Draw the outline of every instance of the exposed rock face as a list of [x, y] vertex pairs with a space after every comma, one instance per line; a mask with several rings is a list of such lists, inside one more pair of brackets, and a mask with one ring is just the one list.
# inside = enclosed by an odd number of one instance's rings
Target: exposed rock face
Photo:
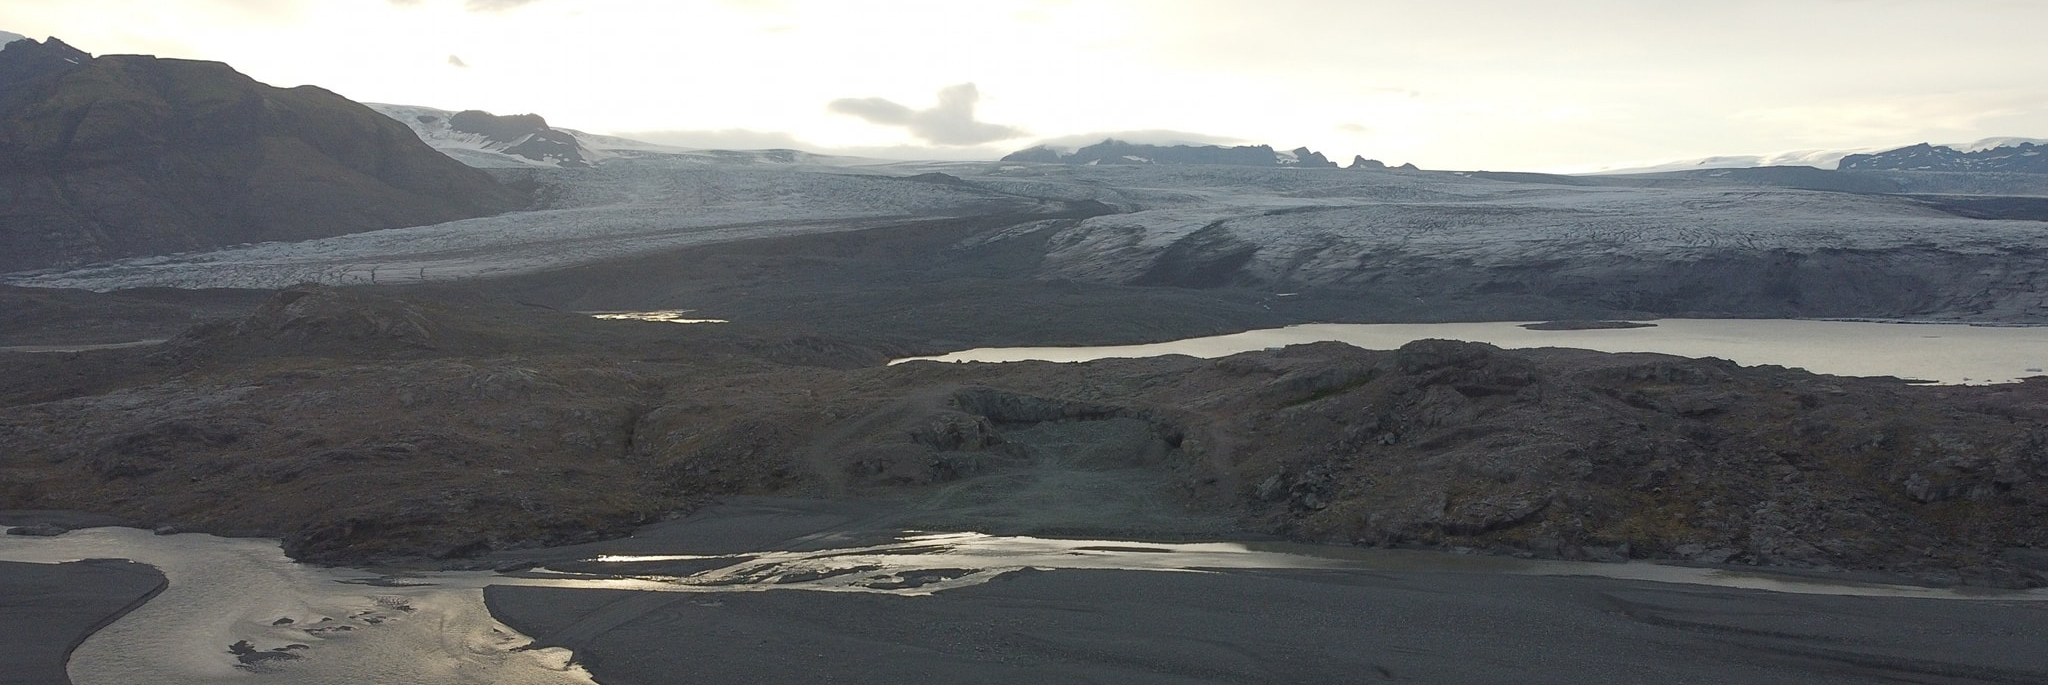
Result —
[[1005, 162], [1059, 163], [1080, 165], [1179, 164], [1207, 164], [1268, 167], [1297, 166], [1308, 168], [1337, 168], [1325, 156], [1303, 147], [1284, 155], [1267, 145], [1225, 147], [1221, 146], [1157, 145], [1130, 143], [1113, 139], [1108, 139], [1067, 154], [1042, 146], [1021, 150], [1001, 158]]
[[589, 162], [579, 141], [571, 134], [550, 128], [540, 115], [528, 114], [500, 116], [477, 110], [466, 110], [449, 117], [448, 125], [453, 131], [480, 135], [495, 149], [505, 153], [537, 161], [553, 162], [566, 167], [589, 166]]
[[1338, 168], [1337, 164], [1328, 160], [1322, 153], [1313, 151], [1305, 147], [1300, 147], [1291, 151], [1294, 161], [1293, 166], [1298, 166], [1304, 168]]
[[132, 55], [93, 57], [53, 39], [16, 41], [0, 50], [0, 198], [0, 271], [68, 265], [119, 257], [169, 253], [249, 242], [304, 239], [440, 222], [501, 212], [524, 204], [517, 193], [429, 148], [400, 124], [330, 92], [309, 86], [281, 90], [256, 82], [223, 64]]
[[1382, 162], [1378, 160], [1365, 158], [1361, 156], [1355, 156], [1351, 164], [1345, 168], [1349, 170], [1372, 171], [1383, 170], [1387, 169], [1386, 165]]
[[[1921, 388], [1655, 355], [1607, 355], [1570, 351], [1519, 354], [1473, 343], [1419, 341], [1390, 354], [1292, 348], [1272, 358], [1247, 354], [1215, 362], [1277, 389], [1259, 410], [1238, 410], [1208, 432], [1262, 437], [1233, 446], [1216, 482], [1237, 490], [1274, 524], [1306, 539], [1342, 539], [1376, 544], [1475, 545], [1572, 558], [1674, 558], [1816, 568], [1873, 568], [1995, 584], [2040, 583], [2045, 578], [1998, 561], [2003, 548], [2048, 546], [2043, 530], [2023, 521], [2048, 504], [2048, 453], [2042, 449], [2043, 384], [1998, 388]], [[1994, 411], [1953, 413], [1935, 409], [1963, 396], [2002, 397]], [[1960, 545], [1953, 562], [1934, 563], [1912, 550]]]
[[43, 42], [15, 40], [0, 44], [0, 108], [12, 108], [15, 100], [30, 97], [34, 94], [27, 87], [39, 79], [59, 76], [79, 68], [93, 59], [90, 55], [55, 38]]
[[1880, 153], [1846, 155], [1837, 168], [1842, 171], [1911, 171], [2048, 173], [2048, 145], [2022, 142], [2015, 145], [1965, 152], [1946, 146], [1939, 146], [1923, 143]]

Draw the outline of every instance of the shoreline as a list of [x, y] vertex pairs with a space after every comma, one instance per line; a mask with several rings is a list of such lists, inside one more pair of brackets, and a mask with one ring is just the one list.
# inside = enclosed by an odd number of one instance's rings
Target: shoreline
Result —
[[[525, 649], [567, 648], [580, 666], [608, 685], [656, 683], [686, 667], [703, 682], [812, 682], [821, 668], [848, 682], [920, 682], [943, 676], [989, 683], [1023, 683], [1122, 672], [1138, 682], [1197, 683], [1306, 678], [1353, 680], [1376, 672], [1432, 682], [1497, 682], [1498, 673], [1472, 664], [1590, 682], [1647, 682], [1754, 671], [1753, 676], [1831, 684], [1918, 673], [1992, 674], [1979, 682], [2014, 682], [2048, 676], [2048, 654], [2014, 660], [2033, 625], [2048, 631], [2048, 592], [1909, 594], [1910, 588], [1870, 588], [1872, 596], [1854, 596], [1866, 578], [1774, 573], [1768, 568], [1728, 569], [1793, 589], [1670, 580], [1687, 566], [1640, 561], [1575, 567], [1636, 573], [1575, 575], [1565, 563], [1452, 552], [1335, 547], [1280, 567], [1255, 563], [1263, 554], [1297, 555], [1311, 545], [1239, 544], [1248, 567], [1207, 560], [1185, 569], [1142, 565], [1217, 545], [1079, 539], [1046, 546], [1050, 567], [1004, 539], [990, 539], [1006, 573], [916, 596], [917, 586], [830, 584], [877, 558], [905, 564], [896, 576], [942, 583], [976, 567], [944, 556], [980, 545], [974, 536], [907, 538], [898, 525], [914, 510], [888, 501], [737, 497], [682, 519], [645, 526], [629, 537], [574, 546], [491, 554], [503, 583], [485, 580], [480, 600], [493, 619], [534, 640]], [[606, 589], [606, 564], [639, 581], [729, 567], [732, 579], [665, 591]], [[0, 562], [0, 582], [18, 578], [21, 566], [39, 566], [68, 576], [91, 571], [105, 561], [76, 566]], [[70, 647], [158, 595], [165, 582], [95, 622]], [[1549, 629], [1559, 620], [1590, 634], [1564, 659], [1540, 659], [1583, 638]], [[370, 568], [422, 588], [433, 584], [419, 569]], [[1759, 649], [1801, 657], [1754, 665], [1734, 656]], [[1584, 669], [1618, 658], [1635, 676]], [[1815, 640], [1834, 645], [1829, 653], [1811, 651]], [[622, 554], [624, 561], [587, 561]]]
[[7, 682], [71, 684], [67, 668], [75, 650], [93, 635], [151, 601], [169, 587], [166, 575], [149, 565], [125, 559], [94, 559], [54, 564], [0, 561], [0, 616], [0, 649], [0, 672], [10, 673]]

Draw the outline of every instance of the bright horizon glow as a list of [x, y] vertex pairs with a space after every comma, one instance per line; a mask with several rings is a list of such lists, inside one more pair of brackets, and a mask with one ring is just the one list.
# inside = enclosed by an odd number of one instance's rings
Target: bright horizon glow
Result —
[[1042, 140], [1148, 130], [1150, 139], [1308, 146], [1344, 163], [1353, 155], [1442, 169], [1592, 171], [1703, 157], [1971, 141], [1996, 136], [2048, 137], [2048, 62], [2038, 58], [2033, 33], [2048, 20], [2048, 3], [2007, 0], [1729, 0], [1717, 3], [1563, 0], [1557, 2], [1356, 0], [878, 0], [70, 0], [0, 7], [0, 30], [63, 40], [94, 54], [139, 53], [222, 61], [273, 86], [318, 85], [359, 101], [543, 115], [555, 126], [696, 147], [791, 147], [829, 153], [925, 159], [991, 159]]

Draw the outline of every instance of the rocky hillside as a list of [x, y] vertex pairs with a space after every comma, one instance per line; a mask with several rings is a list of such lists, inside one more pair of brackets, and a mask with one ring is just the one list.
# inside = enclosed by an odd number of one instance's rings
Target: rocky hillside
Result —
[[16, 41], [0, 50], [0, 197], [0, 271], [45, 268], [131, 256], [171, 253], [250, 242], [304, 239], [432, 223], [492, 214], [523, 206], [523, 196], [434, 151], [402, 125], [331, 92], [310, 86], [282, 89], [258, 83], [224, 64], [133, 55], [93, 56], [53, 39]]
[[307, 286], [282, 293], [247, 318], [197, 327], [160, 347], [52, 355], [0, 355], [0, 509], [78, 509], [110, 513], [141, 524], [283, 536], [295, 557], [334, 562], [426, 556], [446, 558], [618, 534], [720, 494], [746, 492], [907, 499], [920, 503], [912, 527], [1108, 537], [1275, 533], [1313, 542], [1482, 549], [1550, 557], [1679, 559], [1707, 563], [1891, 572], [1939, 582], [2024, 585], [2048, 581], [2048, 384], [1923, 388], [1888, 379], [1847, 379], [1718, 361], [1558, 350], [1513, 352], [1477, 344], [1430, 340], [1383, 352], [1325, 343], [1204, 360], [1181, 357], [1068, 363], [879, 365], [884, 352], [871, 344], [717, 327], [610, 321], [483, 302], [395, 299]]
[[1842, 157], [1838, 169], [1842, 171], [1924, 171], [1949, 172], [2048, 173], [2048, 146], [2029, 141], [2022, 141], [2014, 144], [1967, 151], [1924, 143], [1874, 154], [1853, 154]]

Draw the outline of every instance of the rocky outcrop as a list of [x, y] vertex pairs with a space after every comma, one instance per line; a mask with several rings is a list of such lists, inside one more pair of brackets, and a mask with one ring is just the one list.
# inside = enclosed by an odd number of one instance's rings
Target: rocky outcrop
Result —
[[524, 205], [517, 193], [432, 150], [401, 125], [330, 92], [309, 85], [285, 90], [261, 84], [219, 63], [124, 55], [93, 57], [53, 39], [17, 41], [0, 50], [0, 197], [0, 271], [62, 266], [121, 257], [178, 252], [250, 242], [303, 239], [440, 222], [500, 212]]
[[449, 117], [448, 125], [453, 131], [478, 135], [495, 149], [508, 154], [536, 161], [552, 162], [565, 167], [578, 167], [589, 166], [588, 156], [579, 141], [571, 134], [551, 128], [539, 114], [529, 114], [500, 116], [477, 110], [466, 110]]
[[910, 498], [930, 521], [982, 531], [1183, 534], [1203, 520], [1315, 542], [1483, 550], [1579, 560], [1672, 559], [1706, 563], [1888, 572], [1940, 583], [2047, 584], [2048, 381], [1974, 387], [1920, 387], [1895, 380], [1839, 378], [1717, 360], [1557, 349], [1510, 351], [1475, 343], [1428, 339], [1383, 352], [1326, 342], [1208, 360], [1174, 357], [1067, 364], [909, 364], [843, 369], [785, 364], [763, 356], [764, 342], [702, 327], [603, 321], [468, 301], [442, 303], [305, 287], [284, 293], [241, 321], [202, 327], [162, 349], [105, 350], [70, 361], [0, 354], [8, 384], [74, 387], [68, 394], [0, 395], [0, 509], [90, 509], [149, 526], [283, 536], [293, 556], [336, 563], [396, 558], [462, 558], [493, 550], [613, 536], [723, 493], [799, 493]]
[[455, 347], [477, 350], [476, 340], [455, 340], [443, 322], [456, 320], [445, 307], [436, 303], [368, 297], [325, 286], [302, 285], [279, 292], [246, 317], [197, 325], [166, 341], [155, 354], [158, 359], [175, 360], [229, 356], [246, 358], [332, 353], [356, 356]]
[[2029, 142], [2019, 143], [1966, 152], [1949, 147], [1924, 143], [1874, 154], [1851, 154], [1842, 158], [1837, 169], [1841, 171], [1903, 171], [2048, 173], [2048, 146]]
[[[1916, 388], [1892, 382], [1822, 377], [1773, 367], [1743, 368], [1724, 361], [1566, 351], [1514, 353], [1475, 343], [1419, 340], [1389, 354], [1294, 348], [1268, 359], [1247, 354], [1221, 361], [1243, 377], [1278, 384], [1291, 377], [1365, 366], [1372, 374], [1344, 371], [1335, 389], [1277, 397], [1211, 431], [1263, 437], [1258, 443], [1239, 443], [1214, 479], [1239, 485], [1239, 495], [1273, 525], [1300, 538], [1384, 545], [1465, 546], [1577, 559], [1667, 558], [1805, 568], [1883, 570], [1949, 582], [2040, 584], [2048, 578], [2001, 560], [2004, 548], [2048, 548], [2048, 531], [2026, 521], [2048, 505], [2048, 459], [2038, 422], [2048, 417], [2048, 386], [2038, 382], [2000, 388]], [[1986, 413], [1935, 411], [1962, 396], [1983, 395], [2012, 400]]]
[[41, 80], [58, 77], [81, 68], [93, 59], [91, 55], [54, 37], [46, 41], [18, 40], [0, 44], [0, 112], [16, 106], [17, 102], [35, 96], [32, 85]]
[[1386, 170], [1387, 166], [1381, 161], [1374, 159], [1368, 159], [1360, 156], [1355, 156], [1351, 164], [1345, 167], [1347, 170], [1362, 171], [1377, 171]]
[[1305, 147], [1301, 147], [1290, 151], [1292, 164], [1287, 164], [1283, 158], [1283, 165], [1295, 166], [1303, 168], [1338, 168], [1337, 164], [1328, 160], [1322, 153], [1313, 151]]

